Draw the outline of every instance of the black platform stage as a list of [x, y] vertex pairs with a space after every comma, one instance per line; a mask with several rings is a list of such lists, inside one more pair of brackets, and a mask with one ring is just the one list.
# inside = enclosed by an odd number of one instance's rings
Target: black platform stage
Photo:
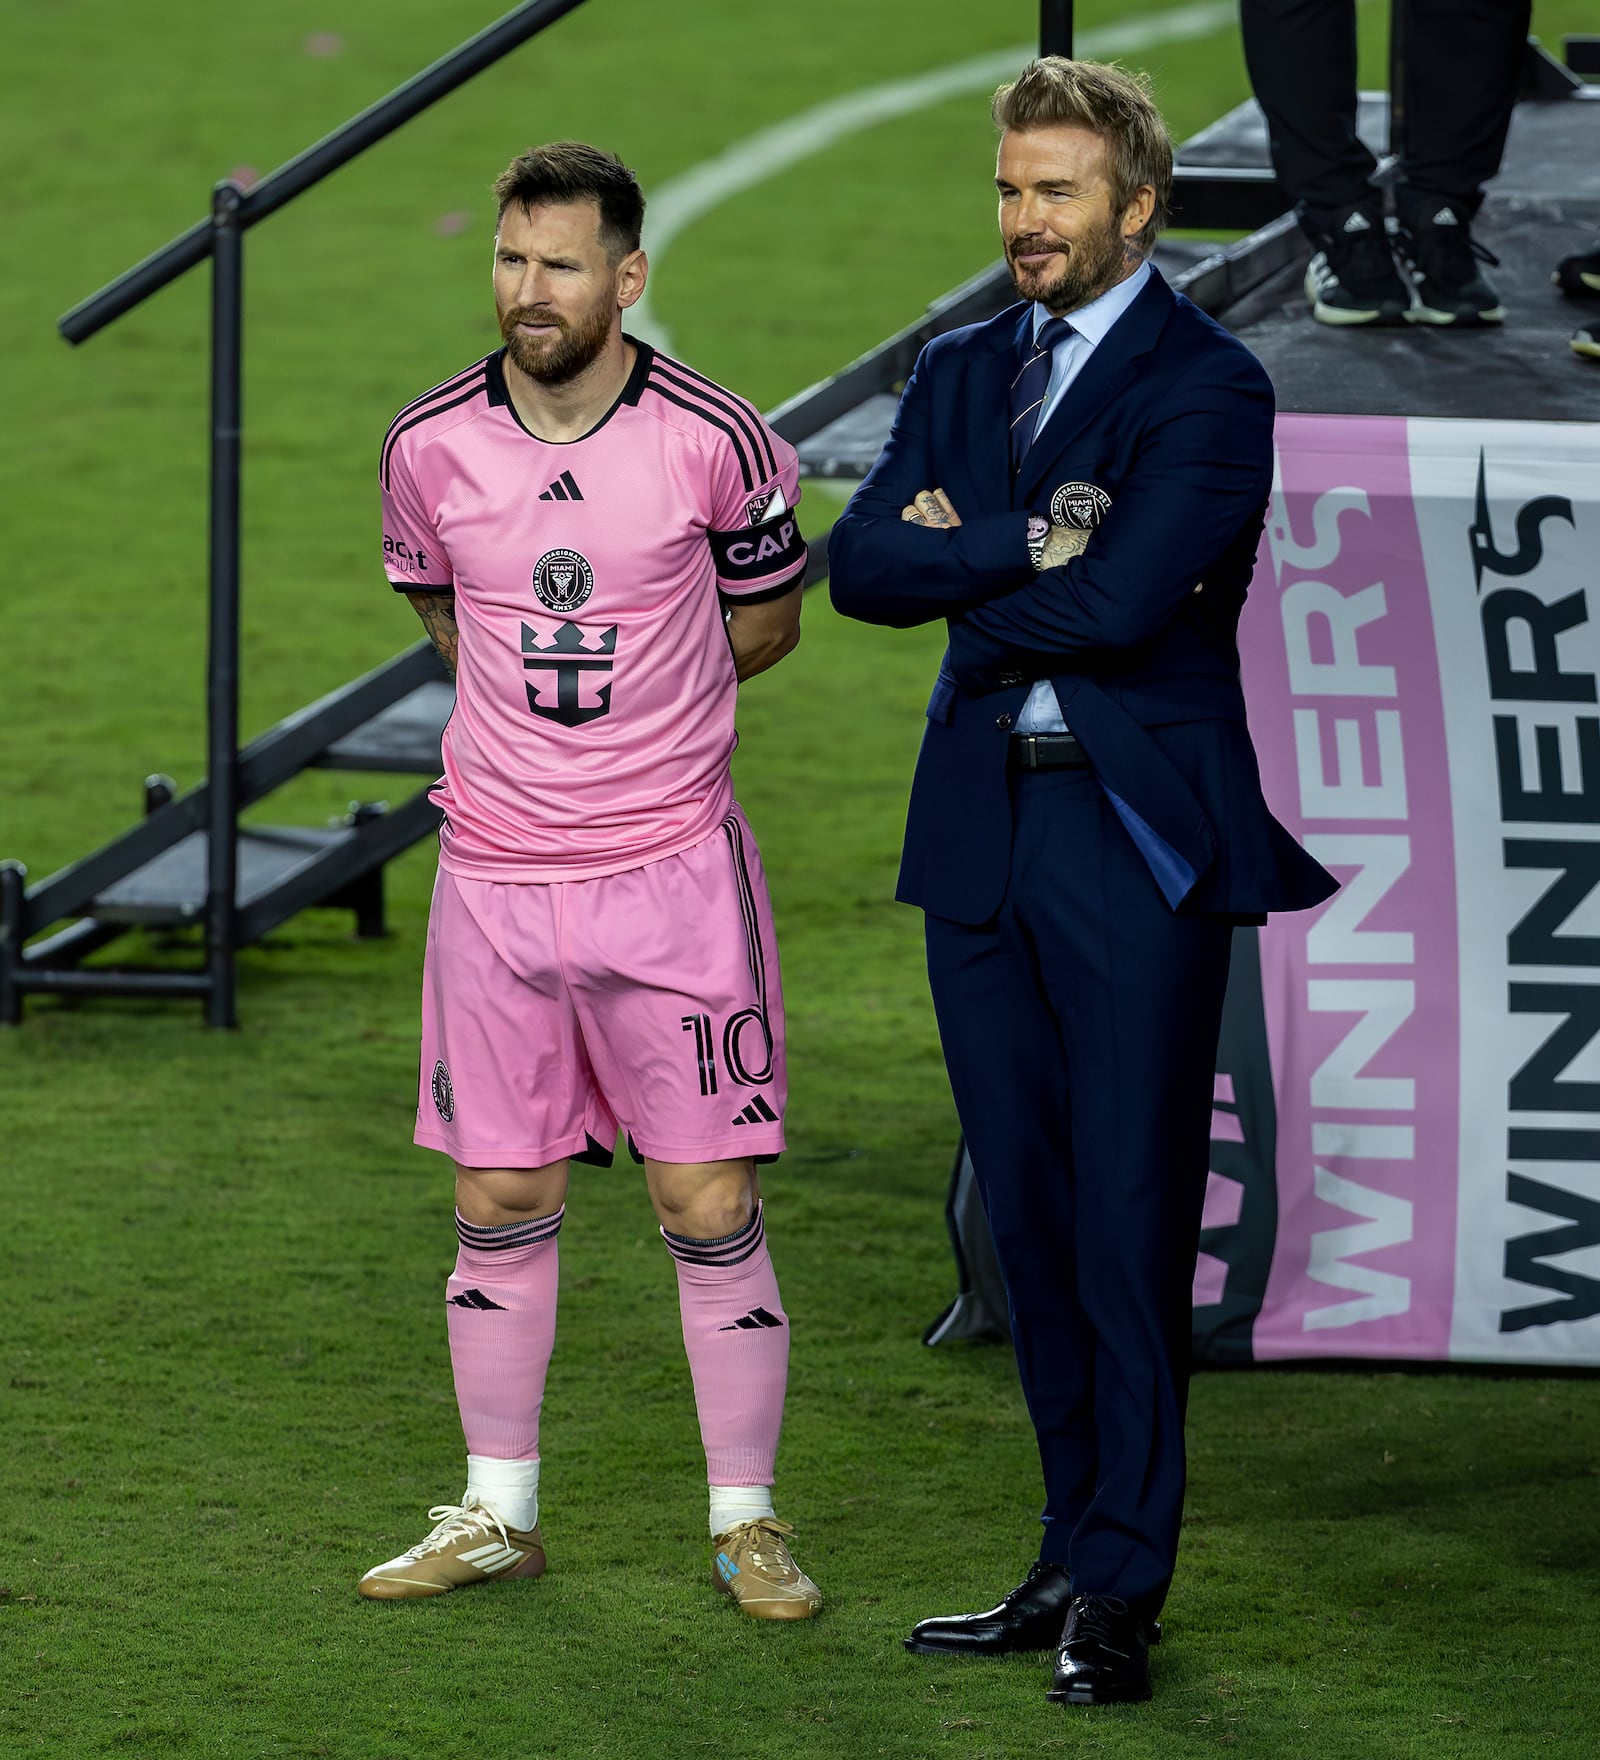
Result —
[[[1584, 311], [1550, 285], [1559, 258], [1588, 248], [1600, 232], [1600, 87], [1587, 87], [1564, 97], [1518, 104], [1502, 168], [1474, 231], [1501, 260], [1490, 272], [1509, 312], [1504, 324], [1472, 329], [1336, 329], [1313, 322], [1301, 287], [1310, 247], [1287, 215], [1223, 250], [1173, 234], [1158, 247], [1155, 260], [1168, 279], [1247, 342], [1268, 369], [1285, 412], [1337, 414], [1400, 414], [1481, 419], [1594, 421], [1600, 414], [1600, 367], [1573, 354], [1567, 343]], [[992, 315], [1015, 299], [1004, 267], [997, 264], [938, 303], [894, 345], [886, 345], [829, 384], [792, 401], [795, 410], [854, 376], [865, 396], [839, 399], [840, 414], [799, 443], [803, 467], [813, 475], [850, 478], [866, 474], [886, 437], [898, 397], [870, 367], [899, 364], [902, 378], [921, 343], [941, 331]], [[1251, 100], [1181, 146], [1179, 168], [1269, 168], [1264, 119]], [[1388, 145], [1388, 94], [1362, 95], [1359, 131], [1380, 158]]]
[[[1306, 257], [1304, 248], [1258, 289], [1215, 313], [1246, 342], [1269, 370], [1283, 411], [1590, 422], [1600, 415], [1600, 371], [1566, 346], [1578, 320], [1576, 307], [1551, 285], [1551, 272], [1559, 258], [1589, 248], [1600, 231], [1600, 87], [1570, 100], [1518, 105], [1505, 159], [1473, 232], [1501, 261], [1489, 271], [1509, 313], [1504, 324], [1468, 330], [1430, 328], [1339, 330], [1310, 321], [1301, 285]], [[1266, 133], [1259, 109], [1252, 102], [1239, 108], [1184, 147], [1183, 158], [1191, 163], [1268, 164]], [[1386, 147], [1387, 97], [1370, 93], [1362, 103], [1361, 133], [1376, 152]]]

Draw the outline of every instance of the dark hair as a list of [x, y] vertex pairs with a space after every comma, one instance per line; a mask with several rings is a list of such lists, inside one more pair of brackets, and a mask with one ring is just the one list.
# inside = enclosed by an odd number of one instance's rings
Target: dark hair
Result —
[[498, 219], [513, 202], [526, 209], [539, 204], [597, 203], [600, 214], [599, 238], [613, 262], [639, 248], [645, 200], [635, 175], [613, 155], [583, 142], [563, 141], [536, 147], [514, 159], [493, 185]]
[[993, 120], [1000, 129], [1024, 132], [1032, 128], [1066, 124], [1088, 128], [1105, 141], [1107, 170], [1115, 214], [1123, 214], [1140, 186], [1149, 185], [1155, 193], [1154, 213], [1134, 241], [1146, 254], [1169, 221], [1173, 155], [1170, 135], [1152, 97], [1148, 76], [1109, 64], [1050, 56], [1032, 60], [1015, 80], [996, 89], [991, 106]]

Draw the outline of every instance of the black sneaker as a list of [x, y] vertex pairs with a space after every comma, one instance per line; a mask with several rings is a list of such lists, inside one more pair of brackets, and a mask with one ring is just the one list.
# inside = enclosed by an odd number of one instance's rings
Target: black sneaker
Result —
[[1600, 359], [1600, 324], [1592, 323], [1579, 328], [1570, 340], [1569, 346], [1574, 353], [1585, 358]]
[[1380, 207], [1361, 204], [1340, 212], [1325, 226], [1308, 222], [1307, 230], [1316, 248], [1305, 275], [1304, 290], [1316, 321], [1332, 325], [1400, 324], [1406, 316], [1412, 300], [1399, 274], [1388, 242]]
[[1600, 243], [1587, 254], [1569, 256], [1561, 261], [1552, 275], [1553, 283], [1570, 297], [1591, 300], [1600, 300]]
[[1451, 202], [1440, 199], [1423, 201], [1397, 235], [1399, 246], [1418, 298], [1405, 315], [1410, 322], [1446, 326], [1475, 326], [1502, 321], [1506, 314], [1497, 292], [1482, 271], [1480, 264], [1498, 265], [1499, 259], [1471, 236], [1468, 219]]

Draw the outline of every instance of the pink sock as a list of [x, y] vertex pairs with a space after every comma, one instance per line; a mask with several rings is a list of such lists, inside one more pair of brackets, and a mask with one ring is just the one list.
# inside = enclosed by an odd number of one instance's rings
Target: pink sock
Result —
[[458, 1260], [447, 1286], [447, 1323], [456, 1394], [469, 1455], [515, 1460], [538, 1460], [538, 1428], [548, 1366], [554, 1342], [558, 1272], [558, 1234], [565, 1206], [550, 1216], [500, 1227], [480, 1227], [465, 1222], [457, 1212]]
[[690, 1366], [710, 1484], [721, 1486], [771, 1486], [787, 1382], [789, 1331], [765, 1240], [760, 1203], [749, 1222], [734, 1233], [716, 1240], [696, 1240], [661, 1231], [676, 1264], [684, 1340]]

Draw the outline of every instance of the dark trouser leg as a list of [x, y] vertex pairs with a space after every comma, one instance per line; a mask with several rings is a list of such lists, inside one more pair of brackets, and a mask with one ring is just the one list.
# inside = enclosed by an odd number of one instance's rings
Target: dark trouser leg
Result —
[[[1120, 1596], [1153, 1615], [1169, 1586], [1182, 1508], [1191, 1288], [1206, 1179], [1211, 1091], [1231, 932], [1224, 922], [1173, 915], [1091, 774], [1071, 771], [1022, 778], [1017, 788], [1012, 881], [1007, 903], [994, 930], [966, 931], [929, 921], [930, 973], [962, 1118], [991, 1217], [1019, 1331], [1018, 1359], [1037, 1431], [1048, 1493], [1043, 1558], [1068, 1562], [1075, 1589]], [[989, 934], [996, 944], [977, 959], [951, 957], [964, 938]], [[1050, 1072], [1040, 1067], [1045, 1052], [1062, 1060]]]
[[1462, 207], [1469, 217], [1481, 203], [1483, 186], [1498, 171], [1513, 108], [1531, 13], [1530, 0], [1397, 0], [1406, 5], [1404, 62], [1405, 128], [1400, 202], [1402, 218], [1409, 219], [1415, 206], [1431, 197], [1445, 198]]
[[1255, 95], [1267, 121], [1275, 172], [1286, 191], [1315, 221], [1374, 196], [1369, 182], [1376, 160], [1356, 133], [1357, 91], [1356, 10], [1354, 0], [1241, 0], [1241, 22], [1244, 50]]
[[929, 916], [926, 929], [930, 982], [955, 1101], [1007, 1289], [1011, 1329], [1022, 1386], [1038, 1441], [1047, 1495], [1042, 1560], [1065, 1565], [1072, 1533], [1093, 1495], [1097, 1462], [1092, 1409], [1093, 1339], [1075, 1294], [1074, 1216], [1070, 1126], [1060, 1034], [1041, 985], [1036, 952], [1008, 907], [995, 922], [974, 929]]

